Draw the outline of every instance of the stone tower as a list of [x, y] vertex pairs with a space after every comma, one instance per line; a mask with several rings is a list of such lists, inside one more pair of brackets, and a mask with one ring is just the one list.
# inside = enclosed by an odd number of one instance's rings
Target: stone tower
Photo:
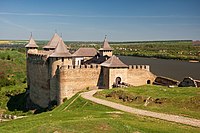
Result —
[[[32, 36], [32, 34], [31, 34], [28, 44], [25, 46], [26, 50], [26, 64], [28, 64], [28, 53], [38, 53], [38, 46]], [[30, 86], [30, 82], [29, 71], [28, 67], [30, 66], [26, 65], [27, 77], [27, 85], [28, 89]]]
[[32, 34], [31, 34], [28, 44], [25, 46], [26, 50], [26, 57], [29, 51], [30, 54], [30, 52], [33, 53], [37, 53], [38, 51], [38, 46], [34, 40], [32, 36]]
[[46, 51], [53, 50], [55, 49], [57, 45], [60, 40], [60, 37], [56, 32], [46, 46], [45, 46], [42, 48]]
[[113, 50], [110, 46], [107, 40], [107, 36], [106, 35], [102, 46], [99, 50], [100, 56], [106, 56], [111, 57], [112, 56], [112, 52]]
[[101, 65], [103, 69], [104, 84], [105, 88], [113, 88], [113, 84], [114, 85], [118, 86], [116, 85], [123, 83], [121, 82], [127, 83], [127, 78], [128, 66], [122, 62], [119, 58], [114, 55], [106, 61], [101, 64]]
[[59, 88], [58, 85], [59, 85], [58, 81], [58, 77], [56, 77], [56, 72], [61, 66], [66, 65], [72, 65], [72, 58], [71, 54], [68, 50], [62, 39], [63, 38], [59, 38], [59, 41], [53, 53], [49, 56], [49, 60], [50, 64], [49, 66], [50, 82], [50, 99], [51, 101], [56, 100], [57, 100], [57, 99], [59, 95], [58, 93], [61, 92], [57, 89]]

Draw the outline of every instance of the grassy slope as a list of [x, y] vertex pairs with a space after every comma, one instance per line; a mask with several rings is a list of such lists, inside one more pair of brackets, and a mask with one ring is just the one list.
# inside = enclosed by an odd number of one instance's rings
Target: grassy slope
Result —
[[[6, 78], [11, 81], [15, 81], [16, 86], [10, 86], [0, 87], [0, 113], [3, 111], [7, 110], [7, 113], [17, 113], [17, 114], [21, 111], [17, 112], [18, 111], [13, 112], [9, 112], [8, 109], [7, 104], [10, 98], [8, 95], [14, 96], [24, 92], [26, 87], [26, 84], [22, 83], [26, 81], [25, 64], [25, 54], [20, 52], [16, 50], [0, 50], [0, 73], [4, 73]], [[8, 57], [9, 55], [9, 59], [8, 61]]]
[[80, 97], [72, 104], [65, 110], [63, 110], [77, 95], [67, 101], [62, 105], [58, 107], [53, 111], [40, 114], [34, 116], [30, 116], [26, 118], [19, 119], [7, 122], [0, 123], [0, 131], [5, 133], [20, 132], [22, 133], [27, 132], [56, 132], [54, 131], [61, 132], [137, 132], [135, 131], [142, 132], [181, 132], [179, 133], [186, 132], [199, 132], [200, 129], [184, 125], [173, 123], [167, 122], [160, 120], [140, 116], [136, 116], [131, 114], [125, 113], [118, 113], [113, 109], [87, 101]]
[[[96, 98], [97, 97], [105, 99], [124, 104], [130, 106], [152, 111], [161, 112], [172, 114], [182, 115], [183, 116], [192, 117], [200, 119], [200, 113], [199, 115], [200, 109], [200, 95], [199, 97], [200, 92], [200, 88], [191, 88], [193, 87], [187, 88], [181, 88], [175, 87], [177, 88], [171, 88], [160, 86], [141, 86], [137, 87], [134, 87], [130, 88], [105, 90], [96, 94]], [[134, 100], [131, 102], [124, 102], [123, 99], [119, 99], [119, 97], [114, 96], [105, 98], [107, 97], [105, 96], [114, 92], [118, 92], [119, 95], [119, 92], [121, 96], [126, 96], [133, 97], [134, 99], [139, 96], [138, 100]], [[152, 102], [146, 106], [144, 106], [145, 101], [144, 100], [148, 98], [149, 97], [150, 97], [154, 99], [154, 100], [158, 98], [162, 103], [160, 104]]]
[[[24, 81], [25, 79], [25, 74], [26, 76], [25, 72], [26, 68], [25, 70], [25, 53], [21, 53], [16, 50], [0, 50], [0, 72], [2, 72], [6, 74], [6, 76], [12, 80], [14, 80], [17, 82], [15, 83], [20, 83]], [[8, 55], [10, 58], [10, 60], [7, 59]]]

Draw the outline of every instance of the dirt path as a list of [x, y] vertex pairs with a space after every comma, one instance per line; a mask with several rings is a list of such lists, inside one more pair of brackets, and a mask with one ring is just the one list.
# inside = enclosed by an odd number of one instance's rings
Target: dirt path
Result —
[[200, 127], [200, 120], [194, 119], [176, 115], [171, 115], [162, 113], [158, 113], [150, 111], [142, 110], [143, 109], [138, 109], [127, 106], [112, 102], [108, 101], [93, 97], [93, 93], [94, 94], [99, 90], [92, 90], [92, 91], [81, 93], [81, 96], [84, 98], [94, 102], [100, 104], [116, 109], [126, 112], [127, 112], [140, 115], [145, 116], [156, 118], [173, 122], [175, 122], [192, 126], [199, 127]]

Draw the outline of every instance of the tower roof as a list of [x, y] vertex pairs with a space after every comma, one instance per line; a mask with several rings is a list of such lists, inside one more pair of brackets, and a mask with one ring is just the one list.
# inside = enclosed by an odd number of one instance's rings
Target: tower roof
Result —
[[42, 47], [45, 48], [56, 48], [57, 45], [60, 40], [60, 37], [56, 32], [46, 46]]
[[34, 40], [32, 36], [31, 34], [31, 36], [28, 43], [25, 47], [28, 48], [38, 48], [39, 47]]
[[68, 50], [62, 39], [63, 38], [60, 38], [58, 43], [57, 44], [57, 45], [54, 51], [50, 56], [51, 57], [71, 57], [71, 54]]
[[112, 67], [116, 68], [115, 67], [123, 68], [127, 68], [128, 66], [122, 62], [119, 58], [114, 55], [106, 61], [101, 64], [101, 66], [108, 67], [114, 68]]
[[97, 54], [97, 50], [94, 48], [79, 48], [73, 55], [73, 56], [82, 57], [92, 57], [96, 55]]
[[107, 40], [107, 36], [106, 35], [102, 46], [99, 50], [113, 50], [110, 46]]

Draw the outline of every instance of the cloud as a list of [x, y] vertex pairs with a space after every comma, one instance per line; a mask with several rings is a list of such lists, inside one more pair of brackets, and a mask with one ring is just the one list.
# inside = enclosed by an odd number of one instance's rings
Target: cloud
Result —
[[155, 16], [116, 16], [112, 15], [114, 16], [98, 15], [80, 15], [64, 14], [60, 14], [44, 13], [22, 13], [6, 12], [0, 12], [0, 15], [8, 15], [23, 16], [45, 16], [60, 17], [73, 17], [88, 18], [200, 18], [200, 16], [185, 16], [171, 15]]
[[0, 21], [8, 25], [16, 27], [22, 29], [29, 31], [33, 31], [33, 29], [26, 27], [22, 25], [18, 24], [6, 19], [2, 18], [0, 18]]

